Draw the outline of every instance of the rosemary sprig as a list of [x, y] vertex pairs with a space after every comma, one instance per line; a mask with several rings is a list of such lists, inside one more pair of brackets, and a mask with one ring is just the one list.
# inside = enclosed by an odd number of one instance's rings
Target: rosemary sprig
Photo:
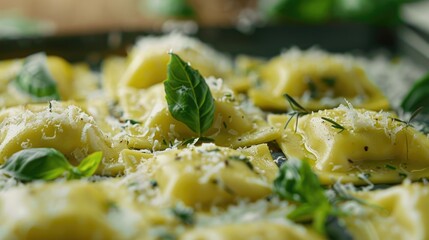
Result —
[[338, 123], [333, 120], [329, 118], [324, 117], [320, 117], [324, 120], [332, 124], [331, 126], [336, 129], [340, 129], [341, 130], [337, 133], [340, 133], [344, 131], [345, 129], [345, 127], [344, 127]]
[[410, 126], [413, 127], [413, 125], [411, 125], [411, 123], [422, 111], [424, 107], [420, 107], [414, 111], [411, 115], [409, 119], [406, 121], [396, 118], [390, 118], [394, 121], [402, 123], [406, 125], [406, 127]]
[[[405, 121], [397, 118], [390, 118], [394, 121], [399, 122], [405, 124], [404, 130], [405, 129], [406, 131], [409, 126], [414, 127], [411, 123], [422, 111], [424, 107], [419, 107], [413, 112], [408, 120], [409, 121]], [[407, 159], [408, 161], [409, 154], [408, 137], [405, 133], [406, 147], [407, 152], [406, 153]]]
[[284, 127], [285, 130], [286, 128], [290, 122], [294, 117], [296, 118], [295, 127], [295, 133], [297, 130], [299, 117], [306, 115], [311, 113], [303, 107], [294, 99], [289, 95], [288, 94], [284, 94], [289, 104], [293, 111], [287, 114], [291, 116], [290, 117], [286, 123]]

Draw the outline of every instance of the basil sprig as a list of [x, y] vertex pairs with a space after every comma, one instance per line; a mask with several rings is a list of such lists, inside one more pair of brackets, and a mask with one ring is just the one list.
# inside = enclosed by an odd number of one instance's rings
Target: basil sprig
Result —
[[194, 132], [200, 136], [207, 130], [210, 128], [214, 120], [215, 104], [211, 93], [209, 87], [199, 72], [191, 67], [188, 63], [184, 62], [179, 56], [173, 53], [170, 53], [171, 56], [167, 71], [167, 79], [164, 83], [167, 103], [168, 103], [168, 108], [173, 117], [187, 126]]
[[60, 96], [58, 92], [56, 83], [49, 71], [47, 66], [46, 59], [46, 55], [43, 53], [39, 53], [27, 57], [24, 61], [20, 71], [14, 81], [15, 86], [21, 91], [31, 96], [35, 100], [43, 101], [52, 100], [60, 100]]
[[1, 168], [9, 175], [21, 181], [25, 182], [35, 180], [52, 180], [64, 175], [67, 175], [67, 179], [78, 179], [82, 177], [88, 177], [94, 174], [102, 159], [102, 152], [96, 152], [83, 159], [77, 167], [71, 165], [63, 154], [55, 149], [51, 148], [31, 148], [22, 150], [12, 155]]

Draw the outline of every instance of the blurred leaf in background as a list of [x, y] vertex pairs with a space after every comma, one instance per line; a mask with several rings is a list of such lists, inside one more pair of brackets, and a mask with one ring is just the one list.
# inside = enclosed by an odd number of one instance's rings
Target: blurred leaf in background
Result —
[[143, 12], [157, 15], [167, 17], [172, 17], [189, 18], [195, 16], [195, 10], [188, 4], [187, 0], [141, 0], [141, 5]]
[[0, 38], [14, 38], [26, 36], [33, 36], [48, 35], [53, 33], [55, 29], [54, 23], [49, 22], [40, 20], [36, 20], [25, 17], [18, 13], [14, 12], [4, 12], [0, 14]]
[[406, 3], [420, 1], [418, 0], [268, 0], [270, 1], [259, 0], [259, 5], [263, 15], [269, 20], [280, 21], [293, 21], [307, 23], [323, 23], [336, 21], [345, 22], [354, 22], [378, 25], [389, 26], [395, 25], [401, 22], [400, 14], [401, 6]]
[[318, 22], [324, 22], [330, 19], [330, 14], [332, 6], [334, 0], [270, 0], [266, 1], [262, 0], [259, 0], [259, 6], [262, 13], [265, 16], [270, 20], [287, 20], [309, 22], [317, 23]]

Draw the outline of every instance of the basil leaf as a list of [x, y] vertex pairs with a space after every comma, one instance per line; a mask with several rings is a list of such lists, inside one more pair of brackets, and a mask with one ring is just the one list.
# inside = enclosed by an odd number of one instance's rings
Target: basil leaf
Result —
[[69, 171], [72, 167], [65, 157], [62, 153], [52, 148], [33, 148], [22, 150], [12, 155], [6, 162], [2, 167], [8, 174], [17, 179], [22, 181], [43, 180], [51, 180], [61, 176], [64, 172]]
[[82, 160], [78, 167], [77, 165], [77, 170], [80, 176], [83, 177], [89, 177], [93, 175], [101, 162], [102, 158], [102, 152], [100, 151], [91, 154]]
[[421, 107], [425, 107], [422, 112], [426, 114], [429, 113], [429, 108], [426, 106], [429, 106], [429, 73], [415, 83], [409, 91], [408, 93], [403, 100], [401, 104], [401, 107], [404, 111], [409, 112], [413, 112], [417, 110], [417, 109]]
[[214, 116], [215, 108], [214, 101], [209, 88], [205, 80], [198, 71], [194, 69], [177, 55], [173, 53], [170, 53], [171, 56], [167, 71], [167, 79], [164, 83], [167, 103], [170, 112], [175, 119], [185, 124], [194, 132], [200, 136], [207, 130], [210, 128], [214, 120]]
[[21, 69], [14, 81], [15, 86], [20, 90], [25, 93], [31, 96], [35, 100], [47, 101], [48, 100], [60, 100], [60, 98], [55, 80], [52, 77], [48, 70], [46, 60], [46, 55], [43, 53], [39, 53], [27, 57], [24, 61]]

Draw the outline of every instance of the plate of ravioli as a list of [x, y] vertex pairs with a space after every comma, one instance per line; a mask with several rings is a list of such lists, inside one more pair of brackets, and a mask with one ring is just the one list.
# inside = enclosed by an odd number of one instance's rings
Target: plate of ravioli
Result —
[[429, 206], [429, 140], [426, 126], [429, 77], [406, 60], [391, 60], [384, 56], [366, 57], [328, 52], [318, 48], [302, 49], [290, 48], [271, 58], [263, 58], [241, 54], [233, 57], [218, 51], [198, 39], [177, 33], [141, 37], [125, 56], [107, 56], [96, 71], [86, 63], [72, 63], [58, 56], [36, 53], [23, 58], [0, 61], [0, 239], [209, 239], [429, 239]]

